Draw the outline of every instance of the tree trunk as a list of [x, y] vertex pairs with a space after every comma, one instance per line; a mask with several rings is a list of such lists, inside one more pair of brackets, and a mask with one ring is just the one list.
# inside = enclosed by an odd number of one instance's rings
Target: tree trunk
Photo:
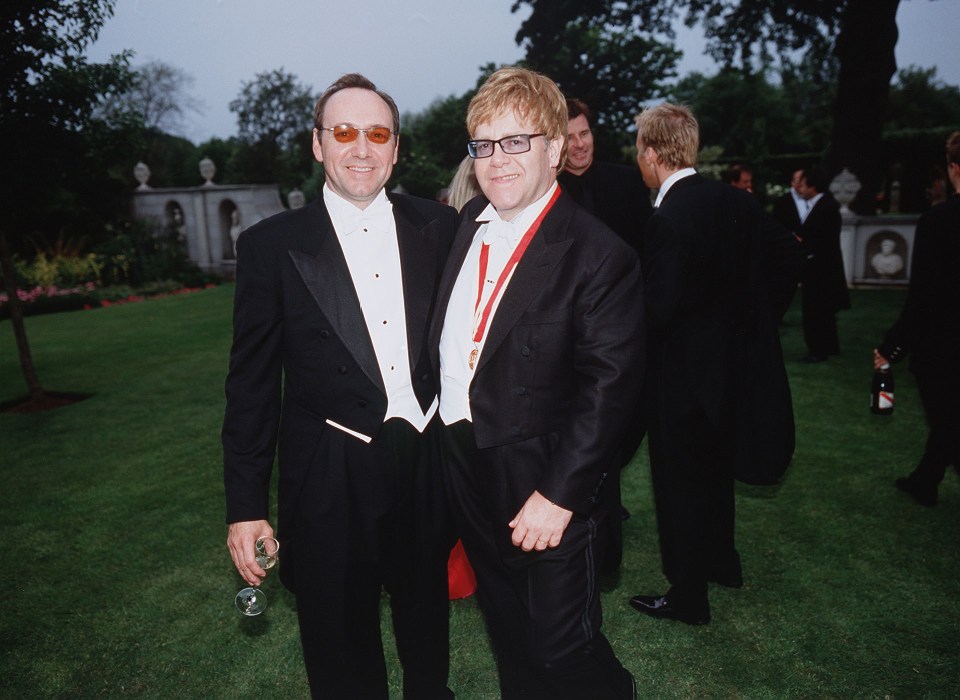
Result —
[[880, 191], [883, 175], [881, 168], [881, 142], [891, 79], [896, 71], [895, 48], [898, 37], [896, 14], [900, 0], [848, 0], [843, 15], [841, 29], [836, 41], [835, 51], [840, 63], [840, 68], [830, 158], [833, 175], [846, 167], [859, 178], [862, 186], [852, 207], [859, 214], [873, 214], [876, 207], [875, 195]]
[[0, 232], [0, 270], [3, 276], [5, 289], [7, 293], [12, 326], [18, 350], [22, 372], [29, 388], [29, 396], [31, 401], [39, 401], [44, 395], [44, 391], [40, 383], [35, 370], [28, 342], [23, 319], [22, 305], [17, 294], [16, 276], [11, 252], [6, 243], [4, 236]]

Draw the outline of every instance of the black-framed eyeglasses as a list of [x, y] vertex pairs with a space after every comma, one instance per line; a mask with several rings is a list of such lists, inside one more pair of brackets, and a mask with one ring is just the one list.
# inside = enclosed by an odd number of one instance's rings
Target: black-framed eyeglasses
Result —
[[389, 142], [392, 136], [397, 133], [386, 127], [379, 126], [366, 129], [359, 129], [350, 125], [344, 124], [331, 127], [320, 127], [319, 130], [332, 132], [334, 139], [340, 143], [350, 143], [355, 141], [362, 132], [365, 135], [368, 141], [379, 145], [383, 145]]
[[531, 139], [546, 135], [542, 133], [535, 134], [520, 134], [507, 136], [498, 140], [480, 139], [467, 141], [467, 150], [470, 157], [475, 159], [491, 157], [495, 151], [494, 144], [499, 144], [504, 154], [513, 155], [531, 151]]

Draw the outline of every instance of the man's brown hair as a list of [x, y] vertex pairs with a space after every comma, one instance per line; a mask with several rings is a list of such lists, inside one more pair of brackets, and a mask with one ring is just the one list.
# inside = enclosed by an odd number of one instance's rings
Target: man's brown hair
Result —
[[350, 73], [342, 76], [325, 90], [316, 103], [314, 114], [315, 128], [320, 129], [324, 127], [323, 120], [325, 107], [329, 99], [339, 91], [350, 88], [357, 88], [369, 90], [378, 95], [388, 106], [391, 112], [393, 120], [393, 125], [392, 129], [395, 133], [399, 133], [400, 125], [400, 119], [398, 107], [392, 97], [386, 93], [377, 89], [374, 83], [361, 74], [357, 73]]

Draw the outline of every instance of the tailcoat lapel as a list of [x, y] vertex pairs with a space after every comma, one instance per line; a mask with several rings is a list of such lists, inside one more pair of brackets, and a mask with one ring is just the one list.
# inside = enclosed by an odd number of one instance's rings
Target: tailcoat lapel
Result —
[[480, 373], [500, 345], [541, 291], [545, 283], [552, 277], [554, 269], [572, 244], [572, 239], [560, 237], [559, 222], [566, 220], [559, 200], [545, 218], [540, 229], [533, 237], [528, 248], [519, 262], [498, 306], [490, 326], [478, 364], [476, 372]]
[[[562, 192], [552, 211], [547, 214], [520, 262], [506, 289], [494, 315], [476, 371], [479, 373], [550, 278], [555, 267], [572, 244], [572, 239], [565, 238], [562, 222], [569, 220], [569, 207], [574, 206], [573, 200]], [[447, 308], [455, 284], [480, 224], [474, 220], [487, 204], [486, 198], [478, 198], [473, 206], [465, 210], [441, 280], [431, 342], [431, 351], [435, 369], [439, 369], [439, 344]]]
[[385, 389], [372, 341], [369, 335], [349, 270], [330, 218], [320, 199], [309, 206], [314, 208], [309, 214], [307, 229], [304, 233], [304, 250], [290, 250], [289, 255], [311, 294], [336, 333], [368, 378], [385, 394]]

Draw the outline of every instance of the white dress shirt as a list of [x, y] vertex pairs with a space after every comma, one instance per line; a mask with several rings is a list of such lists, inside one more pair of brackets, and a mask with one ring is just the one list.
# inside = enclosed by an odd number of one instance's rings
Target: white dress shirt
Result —
[[804, 221], [811, 207], [808, 201], [802, 197], [798, 191], [791, 187], [790, 192], [797, 211], [798, 217], [801, 223]]
[[421, 433], [437, 409], [437, 398], [425, 414], [421, 409], [412, 386], [399, 249], [392, 205], [383, 190], [365, 209], [360, 209], [344, 199], [325, 185], [323, 191], [324, 200], [346, 260], [378, 362], [386, 391], [388, 404], [384, 420], [394, 417], [404, 418]]
[[807, 200], [804, 200], [806, 205], [806, 210], [800, 215], [801, 223], [803, 223], [816, 204], [824, 195], [824, 193], [819, 193]]
[[696, 174], [696, 170], [693, 168], [682, 168], [669, 176], [660, 186], [654, 207], [659, 207], [670, 188], [680, 179]]
[[[439, 411], [442, 421], [448, 425], [463, 419], [472, 420], [468, 392], [488, 334], [498, 307], [512, 277], [512, 272], [494, 299], [484, 333], [478, 343], [473, 340], [482, 312], [492, 295], [497, 281], [521, 239], [549, 202], [557, 186], [555, 182], [544, 195], [509, 221], [502, 220], [492, 204], [488, 205], [475, 220], [482, 224], [477, 230], [454, 285], [447, 308], [440, 343], [441, 386]], [[488, 263], [479, 305], [476, 305], [480, 266], [480, 251], [484, 243], [490, 245]], [[475, 348], [477, 352], [473, 369], [469, 363], [470, 355]]]

